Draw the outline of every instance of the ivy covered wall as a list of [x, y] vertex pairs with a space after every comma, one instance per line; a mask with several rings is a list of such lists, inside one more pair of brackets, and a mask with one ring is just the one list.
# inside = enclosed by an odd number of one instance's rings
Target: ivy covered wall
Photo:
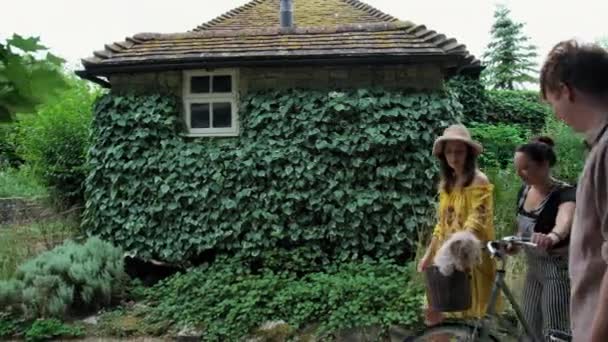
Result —
[[358, 89], [341, 92], [300, 90], [271, 91], [251, 93], [241, 99], [240, 112], [241, 136], [233, 138], [188, 138], [180, 135], [179, 98], [161, 95], [107, 95], [96, 104], [93, 132], [94, 143], [89, 156], [91, 170], [86, 182], [86, 206], [84, 227], [89, 231], [143, 257], [183, 263], [203, 254], [237, 254], [271, 263], [279, 257], [284, 265], [313, 265], [334, 260], [358, 259], [365, 256], [406, 258], [411, 256], [418, 229], [428, 228], [434, 212], [436, 165], [430, 153], [434, 138], [443, 128], [457, 120], [462, 107], [449, 91], [415, 92]]

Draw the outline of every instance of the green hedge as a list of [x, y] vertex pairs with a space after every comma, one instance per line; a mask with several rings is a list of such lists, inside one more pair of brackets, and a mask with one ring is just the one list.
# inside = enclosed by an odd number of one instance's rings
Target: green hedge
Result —
[[487, 117], [493, 122], [498, 123], [519, 124], [535, 132], [541, 131], [545, 125], [545, 120], [547, 115], [551, 114], [549, 107], [540, 101], [539, 92], [531, 91], [499, 90], [488, 91], [488, 102]]
[[546, 116], [551, 114], [550, 108], [541, 101], [538, 92], [534, 91], [500, 90], [486, 90], [480, 81], [471, 78], [459, 77], [455, 77], [447, 83], [447, 87], [454, 91], [463, 106], [464, 122], [468, 124], [472, 122], [491, 124], [517, 124], [530, 130], [535, 132], [539, 132], [544, 128]]
[[513, 159], [515, 151], [518, 146], [527, 142], [532, 134], [530, 130], [521, 125], [515, 124], [491, 124], [471, 123], [469, 126], [472, 136], [478, 141], [482, 143], [484, 150], [479, 159], [481, 168], [495, 167], [502, 168], [513, 168]]
[[257, 257], [269, 251], [287, 250], [291, 263], [304, 265], [363, 257], [410, 257], [417, 228], [427, 227], [434, 208], [436, 165], [430, 151], [434, 138], [447, 125], [457, 120], [460, 106], [450, 92], [426, 93], [408, 93], [365, 90], [342, 92], [292, 91], [253, 93], [242, 100], [240, 113], [241, 133], [238, 138], [181, 138], [177, 99], [160, 95], [140, 96], [106, 96], [96, 105], [93, 129], [94, 144], [90, 152], [91, 172], [86, 181], [87, 198], [84, 225], [87, 230], [142, 256], [180, 262], [207, 252], [241, 253], [247, 257]]

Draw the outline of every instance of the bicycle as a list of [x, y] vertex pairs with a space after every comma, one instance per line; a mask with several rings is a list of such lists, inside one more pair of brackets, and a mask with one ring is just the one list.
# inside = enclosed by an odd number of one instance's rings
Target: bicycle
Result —
[[[496, 316], [496, 307], [499, 291], [501, 291], [512, 306], [515, 312], [517, 319], [521, 324], [527, 337], [533, 341], [540, 342], [544, 341], [542, 337], [537, 336], [532, 332], [528, 323], [523, 316], [522, 311], [505, 281], [506, 271], [506, 265], [508, 254], [506, 252], [508, 245], [519, 246], [528, 246], [535, 247], [537, 246], [528, 239], [517, 236], [509, 236], [502, 239], [488, 242], [486, 248], [493, 258], [499, 261], [489, 303], [486, 312], [485, 317], [468, 322], [466, 321], [447, 322], [425, 328], [416, 335], [406, 338], [404, 342], [431, 341], [441, 338], [447, 341], [501, 341], [490, 330], [490, 322], [492, 318]], [[571, 336], [565, 332], [557, 331], [549, 331], [546, 338], [553, 342], [571, 342]]]

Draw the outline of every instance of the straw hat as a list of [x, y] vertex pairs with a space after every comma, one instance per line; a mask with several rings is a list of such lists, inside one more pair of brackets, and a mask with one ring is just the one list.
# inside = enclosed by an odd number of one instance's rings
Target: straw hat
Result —
[[439, 137], [435, 140], [433, 148], [433, 155], [438, 156], [443, 153], [443, 148], [444, 142], [449, 141], [460, 141], [470, 146], [474, 150], [475, 155], [479, 155], [483, 150], [482, 145], [478, 142], [473, 140], [468, 130], [464, 125], [458, 124], [454, 124], [445, 129], [442, 136]]

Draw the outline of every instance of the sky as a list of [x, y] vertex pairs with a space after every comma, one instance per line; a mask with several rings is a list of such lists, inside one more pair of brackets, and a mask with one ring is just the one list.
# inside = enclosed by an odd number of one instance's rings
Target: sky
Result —
[[[51, 52], [66, 59], [70, 69], [81, 69], [80, 59], [92, 55], [93, 51], [103, 49], [104, 45], [141, 32], [155, 32], [166, 33], [185, 32], [233, 8], [245, 4], [249, 0], [173, 0], [169, 1], [149, 0], [105, 0], [100, 2], [68, 0], [4, 0], [11, 4], [3, 6], [4, 11], [0, 24], [0, 41], [15, 32], [25, 36], [39, 36], [43, 44], [50, 48]], [[602, 36], [608, 36], [608, 0], [579, 0], [575, 1], [553, 0], [435, 0], [363, 0], [369, 4], [402, 20], [408, 20], [444, 34], [466, 45], [470, 52], [480, 58], [489, 41], [494, 9], [497, 3], [508, 5], [511, 10], [513, 19], [526, 24], [525, 32], [539, 49], [538, 64], [554, 44], [563, 39], [576, 38], [590, 42]]]

